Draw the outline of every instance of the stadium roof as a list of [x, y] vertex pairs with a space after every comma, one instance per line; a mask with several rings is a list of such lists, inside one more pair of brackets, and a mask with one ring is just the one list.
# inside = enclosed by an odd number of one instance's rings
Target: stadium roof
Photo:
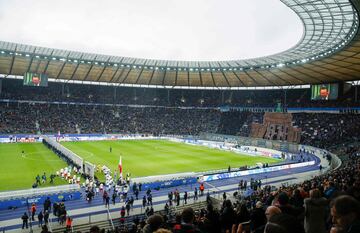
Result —
[[22, 75], [26, 72], [47, 73], [50, 79], [71, 81], [76, 80], [81, 81], [100, 82], [121, 85], [197, 88], [231, 88], [261, 86], [301, 85], [306, 84], [356, 80], [360, 79], [360, 41], [358, 8], [360, 9], [359, 1], [343, 0], [280, 0], [298, 14], [304, 25], [304, 34], [302, 40], [294, 47], [281, 53], [269, 56], [252, 59], [221, 61], [175, 61], [143, 59], [95, 54], [47, 48], [0, 41], [0, 73], [7, 75]]

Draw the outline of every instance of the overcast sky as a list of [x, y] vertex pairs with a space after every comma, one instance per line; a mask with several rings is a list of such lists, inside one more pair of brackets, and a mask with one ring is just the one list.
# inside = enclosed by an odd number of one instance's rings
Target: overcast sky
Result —
[[47, 47], [113, 55], [158, 59], [179, 60], [226, 60], [251, 58], [274, 54], [285, 50], [293, 46], [302, 38], [303, 28], [301, 21], [295, 13], [284, 5], [280, 0], [57, 0], [0, 0], [0, 40], [43, 46]]

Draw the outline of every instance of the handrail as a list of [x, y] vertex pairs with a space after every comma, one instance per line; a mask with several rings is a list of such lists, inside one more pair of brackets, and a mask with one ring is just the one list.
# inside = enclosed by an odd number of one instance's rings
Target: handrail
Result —
[[109, 208], [107, 208], [108, 217], [110, 221], [112, 229], [113, 230], [115, 230], [114, 224], [110, 213]]
[[52, 217], [51, 219], [49, 215], [48, 224], [48, 229], [51, 233], [53, 231], [52, 228], [52, 223], [51, 225], [52, 221]]

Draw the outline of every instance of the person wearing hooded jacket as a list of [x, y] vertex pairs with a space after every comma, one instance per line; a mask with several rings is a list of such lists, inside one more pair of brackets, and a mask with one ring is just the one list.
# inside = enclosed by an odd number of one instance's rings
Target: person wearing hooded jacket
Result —
[[304, 201], [305, 213], [304, 224], [305, 232], [308, 233], [326, 233], [326, 213], [328, 205], [328, 201], [323, 197], [321, 197], [321, 192], [317, 189], [311, 189], [309, 195], [310, 193], [310, 197], [305, 199]]

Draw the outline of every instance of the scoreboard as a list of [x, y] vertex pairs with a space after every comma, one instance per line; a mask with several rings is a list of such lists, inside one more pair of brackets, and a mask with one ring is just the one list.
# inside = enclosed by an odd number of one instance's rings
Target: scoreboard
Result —
[[338, 84], [319, 84], [317, 85], [311, 85], [311, 99], [314, 100], [336, 100], [338, 97]]
[[39, 73], [35, 73], [27, 72], [24, 74], [23, 85], [28, 86], [36, 86], [47, 87], [48, 85], [48, 76], [45, 74]]

